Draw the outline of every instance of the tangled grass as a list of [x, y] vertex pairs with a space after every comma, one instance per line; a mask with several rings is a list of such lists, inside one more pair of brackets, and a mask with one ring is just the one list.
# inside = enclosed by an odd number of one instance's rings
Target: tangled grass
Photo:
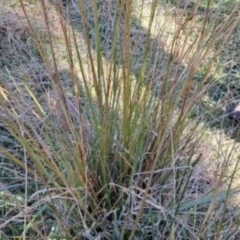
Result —
[[[170, 6], [164, 1], [124, 1], [113, 0], [91, 1], [12, 1], [16, 11], [10, 11], [9, 3], [4, 1], [0, 22], [0, 115], [0, 155], [1, 159], [0, 206], [0, 235], [3, 240], [18, 236], [23, 239], [124, 239], [239, 239], [238, 185], [236, 181], [238, 174], [238, 146], [237, 139], [222, 142], [222, 135], [234, 129], [231, 123], [221, 119], [217, 125], [212, 116], [215, 104], [226, 101], [221, 97], [216, 101], [212, 99], [222, 80], [225, 87], [233, 84], [218, 78], [220, 73], [226, 69], [230, 57], [236, 63], [237, 56], [228, 54], [234, 46], [238, 46], [238, 42], [232, 43], [239, 34], [239, 3], [232, 1], [224, 8], [223, 3], [208, 1], [202, 4], [198, 1], [189, 4], [178, 1]], [[235, 69], [235, 64], [230, 65]]]

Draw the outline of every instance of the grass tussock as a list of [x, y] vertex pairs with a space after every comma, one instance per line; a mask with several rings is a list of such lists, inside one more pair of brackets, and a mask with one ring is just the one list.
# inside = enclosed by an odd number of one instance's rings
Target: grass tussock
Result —
[[228, 5], [227, 14], [221, 14], [216, 10], [224, 8], [221, 4], [209, 1], [203, 4], [197, 1], [190, 6], [179, 1], [173, 5], [168, 5], [163, 1], [122, 1], [118, 0], [88, 1], [30, 1], [27, 5], [24, 0], [14, 1], [18, 17], [13, 13], [4, 13], [5, 18], [0, 18], [0, 65], [2, 72], [0, 76], [0, 136], [1, 177], [0, 194], [1, 208], [0, 235], [5, 240], [17, 235], [24, 239], [31, 238], [48, 239], [239, 239], [239, 212], [237, 200], [238, 187], [234, 182], [238, 172], [237, 142], [223, 148], [216, 134], [212, 137], [208, 125], [204, 122], [209, 113], [201, 111], [206, 97], [218, 81], [215, 73], [221, 68], [219, 60], [236, 30], [240, 21], [237, 12], [240, 6], [238, 2]]

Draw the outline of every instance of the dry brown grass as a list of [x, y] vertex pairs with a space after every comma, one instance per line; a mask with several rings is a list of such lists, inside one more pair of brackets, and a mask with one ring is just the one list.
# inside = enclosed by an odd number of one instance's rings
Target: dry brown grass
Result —
[[[81, 101], [76, 101], [73, 87], [77, 78], [81, 86], [85, 84], [79, 65], [72, 71], [66, 51], [67, 46], [74, 46], [74, 40], [71, 34], [71, 26], [75, 29], [87, 82], [92, 84], [94, 78], [89, 57], [91, 51], [95, 67], [99, 63], [98, 56], [94, 49], [98, 43], [94, 31], [94, 16], [90, 14], [87, 19], [90, 33], [91, 49], [87, 51], [86, 36], [74, 25], [78, 18], [73, 15], [72, 24], [56, 11], [52, 4], [47, 3], [49, 21], [49, 30], [45, 25], [40, 1], [26, 4], [25, 8], [36, 32], [33, 36], [18, 2], [14, 0], [15, 4], [15, 12], [10, 9], [8, 1], [0, 11], [0, 94], [11, 100], [1, 110], [0, 132], [2, 130], [1, 145], [8, 139], [9, 152], [21, 159], [25, 173], [4, 157], [11, 157], [1, 148], [1, 189], [3, 193], [2, 202], [17, 203], [13, 206], [7, 206], [11, 214], [5, 214], [7, 221], [0, 223], [1, 235], [5, 237], [14, 231], [9, 224], [13, 222], [17, 229], [31, 229], [30, 236], [37, 234], [41, 238], [54, 232], [54, 224], [61, 228], [57, 233], [61, 234], [61, 229], [75, 229], [84, 228], [82, 235], [87, 239], [95, 237], [110, 239], [124, 226], [127, 234], [133, 233], [138, 223], [142, 226], [137, 234], [158, 233], [151, 239], [163, 239], [170, 235], [172, 239], [184, 239], [182, 231], [197, 239], [201, 234], [210, 238], [215, 234], [212, 223], [216, 221], [224, 222], [221, 231], [227, 235], [228, 228], [236, 229], [238, 234], [237, 210], [230, 204], [225, 204], [224, 200], [217, 201], [214, 196], [228, 187], [233, 178], [233, 187], [238, 189], [238, 173], [235, 174], [239, 152], [239, 144], [225, 135], [223, 127], [216, 129], [209, 124], [208, 118], [213, 112], [211, 96], [206, 94], [202, 101], [204, 108], [196, 103], [196, 118], [190, 118], [183, 124], [188, 124], [186, 128], [177, 125], [180, 111], [187, 115], [189, 107], [202, 92], [198, 91], [202, 85], [198, 81], [185, 81], [189, 73], [200, 75], [206, 80], [204, 71], [195, 69], [206, 55], [200, 51], [205, 49], [197, 44], [191, 47], [195, 40], [195, 35], [201, 31], [202, 15], [185, 15], [184, 9], [157, 6], [158, 17], [154, 23], [150, 43], [151, 49], [146, 67], [146, 75], [142, 79], [141, 70], [147, 38], [147, 22], [150, 11], [146, 2], [142, 7], [146, 7], [145, 16], [139, 20], [141, 6], [134, 11], [134, 21], [131, 31], [130, 47], [132, 54], [132, 63], [129, 77], [132, 81], [131, 89], [137, 88], [139, 79], [145, 81], [141, 94], [134, 90], [129, 98], [133, 106], [138, 106], [134, 116], [141, 116], [140, 120], [134, 120], [133, 126], [137, 126], [131, 134], [129, 149], [124, 144], [129, 141], [122, 136], [121, 122], [124, 120], [120, 117], [113, 130], [98, 122], [94, 127], [94, 114], [89, 114], [89, 108], [98, 106], [96, 89], [90, 85], [88, 89], [93, 96], [92, 106], [86, 92], [79, 92]], [[99, 11], [102, 17], [100, 24], [103, 32], [102, 47], [102, 67], [106, 81], [111, 79], [111, 63], [113, 56], [111, 48], [113, 39], [105, 37], [112, 34], [113, 1], [105, 1]], [[120, 167], [129, 165], [128, 170], [132, 168], [131, 159], [139, 159], [141, 142], [147, 138], [146, 144], [141, 145], [146, 152], [142, 156], [143, 162], [140, 170], [133, 175], [132, 187], [126, 186], [124, 175], [127, 171], [119, 174]], [[162, 108], [170, 114], [165, 119], [159, 111], [154, 121], [146, 123], [142, 120], [151, 106], [145, 103], [151, 99], [155, 99], [156, 95], [162, 103]], [[229, 46], [234, 49], [231, 53], [223, 51], [223, 59], [227, 59], [227, 67], [230, 60], [237, 64], [238, 54], [234, 51], [238, 45], [234, 38], [240, 33], [234, 32]], [[102, 176], [101, 161], [106, 161], [106, 172], [109, 182], [109, 196], [102, 197], [106, 187]], [[124, 87], [125, 62], [118, 61], [119, 86]], [[58, 68], [57, 77], [51, 55], [48, 32], [50, 30]], [[22, 135], [23, 145], [37, 147], [33, 150], [23, 148], [13, 140], [9, 140], [12, 134]], [[120, 91], [117, 103], [119, 106], [113, 109], [118, 113], [124, 113], [124, 92]], [[116, 194], [123, 203], [123, 208], [119, 210], [114, 209], [115, 203], [109, 208], [107, 198], [116, 200]], [[9, 122], [13, 127], [11, 134], [5, 130], [6, 119], [10, 117], [19, 121], [19, 125], [14, 126], [15, 121]], [[61, 80], [64, 96], [57, 92], [52, 81], [54, 77]], [[34, 43], [37, 39], [41, 42], [44, 58]], [[163, 162], [153, 169], [153, 163], [158, 155]], [[209, 58], [216, 53], [213, 45], [206, 52]], [[158, 217], [158, 230], [151, 226], [151, 220]], [[108, 135], [103, 133], [114, 134], [108, 146], [101, 148], [108, 139]], [[35, 151], [41, 160], [39, 165], [33, 162]], [[44, 169], [50, 172], [48, 180], [40, 174]], [[38, 152], [37, 145], [28, 145], [27, 141], [33, 142], [38, 139], [40, 147]], [[79, 160], [89, 162], [85, 170]], [[101, 117], [101, 109], [97, 109], [95, 118]], [[115, 107], [113, 95], [108, 104]], [[202, 229], [205, 221], [209, 223], [209, 228]], [[173, 59], [170, 71], [167, 59]], [[139, 212], [143, 212], [143, 217], [137, 222]], [[77, 62], [77, 55], [74, 51], [72, 58]], [[218, 58], [213, 64], [213, 69], [217, 68]], [[169, 78], [168, 85], [163, 85], [164, 80]], [[13, 115], [5, 115], [11, 108]], [[63, 235], [71, 235], [70, 231], [66, 230]], [[74, 6], [68, 10], [74, 15]], [[64, 40], [64, 33], [70, 34], [68, 38]], [[123, 164], [116, 163], [119, 159], [123, 159]], [[103, 219], [107, 222], [107, 226], [102, 226]], [[109, 100], [105, 95], [103, 105]], [[225, 186], [219, 187], [226, 178]], [[85, 7], [90, 11], [89, 1]], [[49, 188], [47, 193], [42, 183]], [[180, 89], [176, 93], [169, 96], [176, 89]], [[168, 220], [172, 225], [169, 232]], [[122, 195], [129, 201], [122, 201]], [[112, 222], [119, 215], [119, 221]], [[88, 204], [85, 212], [81, 209]], [[178, 194], [178, 189], [186, 192]], [[32, 204], [28, 208], [26, 200]], [[20, 215], [24, 209], [26, 216]], [[92, 226], [88, 227], [88, 221], [92, 222]], [[42, 210], [51, 213], [50, 217]], [[163, 87], [167, 87], [165, 91], [160, 92]], [[130, 214], [126, 213], [124, 207], [128, 209]], [[202, 63], [205, 67], [208, 59]], [[179, 105], [173, 102], [179, 99]], [[149, 178], [153, 179], [149, 187]], [[178, 199], [183, 204], [178, 206]], [[181, 213], [175, 215], [179, 208]], [[155, 115], [154, 110], [149, 115]], [[166, 139], [159, 137], [167, 135]], [[41, 221], [35, 221], [40, 216]], [[20, 197], [17, 201], [13, 197]], [[152, 94], [146, 97], [147, 92]], [[20, 131], [17, 126], [23, 127]], [[14, 177], [15, 183], [10, 180]], [[28, 188], [30, 193], [26, 196]], [[49, 207], [50, 202], [54, 207]], [[204, 34], [207, 40], [208, 34]], [[123, 23], [119, 26], [124, 28]]]

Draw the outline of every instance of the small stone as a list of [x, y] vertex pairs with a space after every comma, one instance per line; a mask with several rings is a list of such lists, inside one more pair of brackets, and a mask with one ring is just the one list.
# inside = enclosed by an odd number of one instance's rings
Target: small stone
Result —
[[240, 102], [239, 104], [235, 106], [235, 107], [229, 114], [229, 118], [235, 121], [236, 122], [240, 123]]

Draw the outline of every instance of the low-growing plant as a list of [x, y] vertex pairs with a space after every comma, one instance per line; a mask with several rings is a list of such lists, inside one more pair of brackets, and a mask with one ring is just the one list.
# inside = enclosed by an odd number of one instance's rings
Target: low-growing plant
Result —
[[[30, 81], [23, 79], [12, 79], [11, 84], [17, 88], [5, 87], [0, 88], [1, 127], [20, 150], [17, 154], [8, 143], [0, 145], [0, 152], [4, 159], [21, 167], [25, 184], [16, 201], [10, 188], [18, 188], [18, 185], [11, 184], [1, 188], [4, 196], [1, 200], [7, 208], [2, 212], [3, 220], [0, 226], [4, 238], [19, 234], [24, 239], [36, 237], [40, 239], [218, 239], [233, 239], [239, 234], [238, 219], [238, 209], [231, 204], [231, 199], [238, 191], [232, 188], [232, 181], [237, 171], [238, 161], [228, 177], [231, 157], [234, 153], [234, 146], [230, 147], [229, 153], [224, 161], [215, 164], [216, 168], [209, 180], [205, 174], [208, 169], [202, 169], [205, 153], [199, 147], [205, 134], [200, 117], [191, 118], [193, 112], [213, 82], [209, 78], [216, 66], [217, 59], [239, 21], [236, 12], [240, 5], [237, 3], [221, 21], [208, 23], [208, 19], [214, 19], [208, 3], [201, 21], [191, 22], [196, 14], [178, 17], [178, 23], [173, 23], [174, 18], [169, 12], [163, 11], [158, 1], [126, 1], [118, 0], [106, 1], [41, 1], [42, 13], [45, 26], [45, 40], [39, 33], [23, 0], [19, 0], [37, 52], [48, 74], [48, 83], [36, 91]], [[49, 12], [49, 8], [54, 8], [62, 35], [62, 50], [66, 60], [59, 59], [59, 53], [55, 45], [58, 40], [51, 25]], [[61, 60], [65, 62], [65, 69], [61, 68]], [[7, 206], [7, 197], [13, 205]], [[203, 69], [198, 79], [199, 69]], [[13, 231], [11, 224], [17, 227]], [[215, 163], [208, 163], [210, 168]]]

